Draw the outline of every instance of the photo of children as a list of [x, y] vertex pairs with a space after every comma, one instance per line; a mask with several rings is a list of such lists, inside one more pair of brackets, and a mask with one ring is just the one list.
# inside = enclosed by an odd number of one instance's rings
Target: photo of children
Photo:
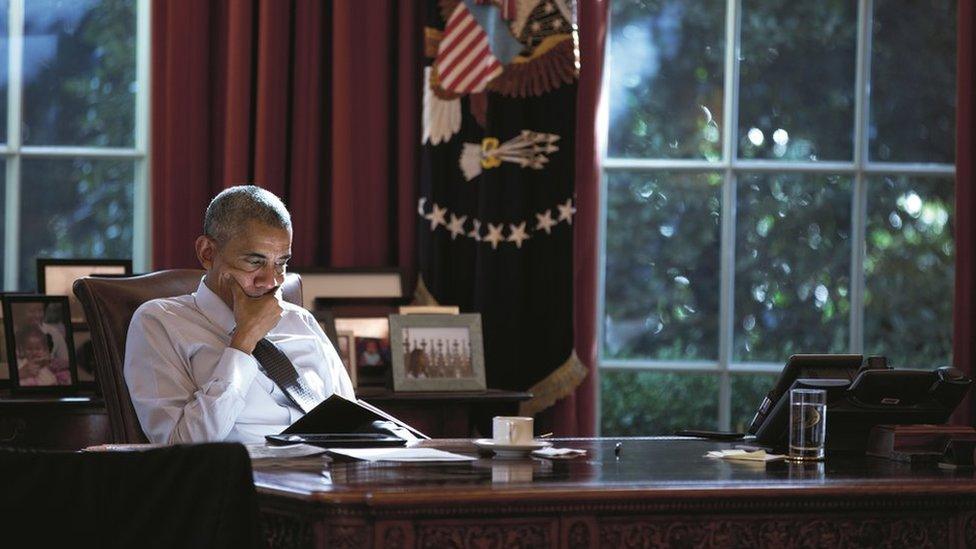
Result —
[[336, 333], [351, 332], [354, 336], [351, 352], [355, 357], [357, 387], [365, 387], [384, 386], [390, 373], [391, 356], [388, 319], [383, 317], [368, 317], [364, 318], [335, 318]]
[[49, 387], [74, 385], [76, 377], [73, 348], [69, 321], [67, 297], [21, 296], [8, 296], [4, 298], [5, 333], [7, 337], [7, 356], [11, 366], [10, 377], [14, 387]]
[[49, 336], [40, 330], [37, 326], [28, 324], [20, 327], [17, 331], [15, 337], [18, 359], [18, 375], [20, 386], [31, 386], [71, 385], [71, 379], [68, 362], [53, 355], [53, 344]]

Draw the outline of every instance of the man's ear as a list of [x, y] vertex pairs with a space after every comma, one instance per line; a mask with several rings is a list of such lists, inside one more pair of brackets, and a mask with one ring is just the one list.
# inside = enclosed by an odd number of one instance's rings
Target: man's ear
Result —
[[195, 246], [196, 253], [198, 260], [203, 268], [208, 271], [210, 271], [213, 265], [214, 259], [217, 252], [215, 241], [205, 235], [201, 235], [196, 239]]

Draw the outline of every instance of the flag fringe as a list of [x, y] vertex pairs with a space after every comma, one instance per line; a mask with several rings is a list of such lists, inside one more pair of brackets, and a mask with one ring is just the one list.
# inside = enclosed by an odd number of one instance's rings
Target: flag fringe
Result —
[[579, 359], [574, 349], [568, 359], [559, 367], [540, 381], [527, 390], [533, 394], [532, 398], [520, 404], [519, 414], [523, 416], [532, 416], [548, 408], [561, 399], [572, 394], [588, 374], [588, 369]]
[[418, 274], [418, 278], [413, 295], [413, 300], [410, 305], [436, 306], [440, 304], [427, 288], [422, 274]]

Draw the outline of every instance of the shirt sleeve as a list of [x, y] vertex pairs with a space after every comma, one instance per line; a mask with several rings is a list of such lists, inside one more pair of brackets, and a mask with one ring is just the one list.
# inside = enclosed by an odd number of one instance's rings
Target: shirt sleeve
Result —
[[333, 392], [348, 399], [355, 400], [355, 392], [350, 377], [334, 347], [318, 323], [312, 315], [306, 313], [304, 317], [306, 323], [319, 339], [322, 351], [325, 357], [320, 375], [333, 388]]
[[151, 303], [136, 311], [129, 326], [124, 366], [124, 375], [134, 407], [144, 432], [152, 443], [194, 443], [225, 440], [245, 405], [245, 397], [258, 372], [257, 362], [252, 356], [229, 346], [221, 355], [210, 380], [199, 388], [190, 375], [189, 360], [178, 343], [179, 336], [173, 327], [167, 327], [154, 315]]

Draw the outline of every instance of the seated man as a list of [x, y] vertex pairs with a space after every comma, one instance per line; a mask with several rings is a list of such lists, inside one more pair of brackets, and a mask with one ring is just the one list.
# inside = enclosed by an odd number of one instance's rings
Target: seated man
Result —
[[284, 302], [280, 294], [291, 247], [292, 233], [290, 215], [280, 199], [270, 192], [251, 185], [228, 188], [215, 197], [205, 213], [204, 234], [196, 240], [196, 254], [206, 273], [194, 294], [149, 301], [136, 310], [128, 330], [124, 374], [143, 431], [154, 443], [183, 443], [225, 440], [260, 443], [266, 435], [278, 433], [332, 393], [354, 399], [352, 384], [338, 356], [313, 316], [301, 307]]

